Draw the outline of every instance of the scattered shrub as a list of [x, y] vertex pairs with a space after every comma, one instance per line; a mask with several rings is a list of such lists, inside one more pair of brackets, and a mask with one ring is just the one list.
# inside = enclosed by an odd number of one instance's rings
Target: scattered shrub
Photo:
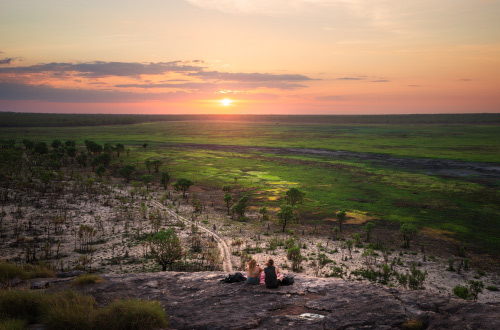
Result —
[[3, 262], [1, 263], [0, 264], [0, 281], [2, 284], [6, 284], [12, 279], [17, 278], [15, 277], [23, 278], [25, 273], [24, 270], [14, 264], [10, 263]]
[[94, 311], [96, 303], [93, 297], [84, 295], [73, 291], [65, 291], [60, 293], [49, 296], [41, 307], [42, 308], [40, 320], [51, 330], [66, 330], [64, 329], [85, 330], [92, 329], [94, 316]]
[[143, 301], [135, 299], [127, 299], [113, 302], [105, 308], [98, 311], [96, 318], [95, 329], [120, 330], [134, 330], [164, 328], [168, 326], [168, 322], [164, 310], [158, 301]]
[[483, 282], [470, 280], [469, 282], [469, 286], [467, 287], [459, 285], [453, 288], [453, 293], [457, 296], [463, 299], [468, 300], [477, 300], [478, 298], [478, 294], [481, 293], [484, 286]]
[[54, 330], [73, 329], [80, 330], [105, 329], [109, 330], [120, 329], [134, 329], [143, 330], [168, 327], [168, 323], [165, 314], [159, 302], [131, 299], [115, 301], [105, 308], [99, 309], [93, 297], [72, 291], [67, 291], [49, 294], [39, 291], [10, 290], [12, 291], [0, 291], [0, 329], [24, 329], [26, 323], [40, 322], [45, 325], [47, 329]]
[[467, 287], [459, 285], [458, 285], [453, 288], [453, 293], [458, 297], [466, 300], [469, 299], [470, 293], [469, 295], [469, 290]]
[[421, 330], [425, 329], [423, 322], [419, 319], [412, 319], [407, 322], [402, 324], [402, 329], [407, 330]]
[[0, 318], [13, 318], [24, 319], [31, 323], [35, 322], [38, 318], [40, 314], [40, 310], [43, 303], [44, 296], [42, 292], [38, 291], [12, 290], [2, 290], [0, 293]]
[[6, 262], [0, 262], [0, 284], [7, 284], [11, 280], [17, 277], [24, 280], [28, 279], [37, 278], [49, 278], [56, 277], [54, 270], [47, 266], [42, 264], [40, 265], [36, 265], [26, 264], [22, 266], [18, 266], [12, 263]]
[[75, 285], [81, 285], [96, 284], [101, 282], [104, 280], [99, 276], [91, 274], [84, 274], [79, 276], [74, 279], [72, 284]]
[[499, 291], [498, 287], [491, 285], [489, 286], [487, 286], [486, 289], [490, 291]]
[[408, 275], [408, 285], [411, 290], [414, 290], [423, 289], [423, 283], [425, 280], [427, 275], [427, 271], [423, 272], [419, 270], [413, 265], [411, 269], [411, 273], [409, 274]]
[[24, 330], [26, 327], [26, 321], [22, 319], [8, 319], [0, 321], [0, 330]]

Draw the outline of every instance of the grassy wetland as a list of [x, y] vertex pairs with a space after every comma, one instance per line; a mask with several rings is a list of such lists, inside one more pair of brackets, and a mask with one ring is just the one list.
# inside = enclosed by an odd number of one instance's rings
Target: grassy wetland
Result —
[[[137, 119], [134, 124], [57, 127], [3, 127], [0, 134], [3, 145], [2, 183], [4, 191], [15, 189], [9, 184], [8, 145], [10, 139], [20, 158], [25, 149], [22, 141], [46, 142], [51, 153], [53, 140], [75, 141], [77, 154], [87, 153], [84, 141], [91, 140], [103, 146], [125, 145], [120, 155], [114, 152], [102, 173], [97, 172], [98, 163], [91, 164], [92, 154], [84, 167], [73, 158], [52, 169], [49, 164], [42, 170], [57, 173], [59, 180], [89, 180], [107, 188], [106, 197], [90, 198], [78, 205], [78, 194], [71, 196], [73, 204], [93, 209], [92, 218], [113, 219], [97, 241], [112, 246], [95, 258], [93, 272], [159, 271], [142, 240], [160, 228], [176, 228], [180, 238], [193, 250], [198, 226], [205, 227], [207, 252], [188, 258], [204, 263], [210, 256], [213, 268], [228, 271], [227, 265], [222, 266], [223, 258], [238, 268], [248, 256], [273, 256], [283, 269], [289, 268], [291, 257], [277, 251], [289, 241], [299, 242], [302, 249], [301, 266], [292, 268], [315, 276], [371, 277], [359, 271], [369, 264], [370, 255], [384, 254], [385, 265], [408, 267], [438, 259], [442, 262], [426, 268], [437, 285], [429, 285], [436, 291], [450, 291], [442, 274], [455, 263], [476, 269], [467, 279], [484, 275], [484, 269], [496, 274], [500, 241], [500, 115], [476, 115], [466, 118], [460, 115], [414, 117], [400, 116], [357, 116], [338, 118], [334, 116], [222, 116], [218, 117], [167, 116], [165, 121], [142, 122]], [[280, 207], [287, 202], [286, 194], [293, 187], [304, 193], [302, 202], [295, 206], [294, 219], [282, 229], [279, 219]], [[20, 206], [11, 193], [9, 201], [3, 200], [3, 242], [15, 252], [14, 232], [4, 225]], [[58, 268], [67, 270], [79, 264], [76, 243], [68, 232], [68, 250]], [[418, 227], [418, 234], [412, 238], [411, 249], [401, 249], [402, 235], [400, 228], [404, 223]], [[242, 217], [228, 216], [229, 208], [244, 196], [248, 196], [248, 206]], [[182, 177], [194, 182], [185, 198], [171, 186]], [[216, 256], [214, 234], [229, 246], [231, 256]], [[134, 165], [128, 184], [119, 170], [127, 165]], [[10, 260], [23, 260], [22, 251], [0, 257]], [[169, 174], [171, 184], [165, 189], [161, 180], [163, 171]], [[154, 221], [137, 222], [133, 219], [147, 217], [164, 221], [155, 227]], [[365, 237], [367, 223], [374, 223], [373, 237]], [[225, 205], [223, 187], [228, 187], [232, 199]], [[347, 213], [342, 227], [337, 216], [340, 210]], [[492, 277], [485, 283], [495, 286], [498, 278]], [[269, 212], [266, 220], [260, 211], [264, 206]], [[158, 161], [158, 172], [147, 161]], [[354, 266], [352, 253], [360, 253]], [[165, 209], [155, 210], [158, 200]], [[344, 244], [354, 239], [355, 248]], [[179, 216], [188, 221], [182, 225]], [[88, 217], [88, 209], [80, 217]], [[178, 218], [168, 220], [175, 213]], [[93, 194], [83, 190], [82, 195]], [[133, 254], [135, 259], [126, 261]]]

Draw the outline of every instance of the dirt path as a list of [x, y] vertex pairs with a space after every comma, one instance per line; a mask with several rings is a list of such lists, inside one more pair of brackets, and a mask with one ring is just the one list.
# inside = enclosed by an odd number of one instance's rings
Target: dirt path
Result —
[[[223, 271], [227, 273], [232, 273], [233, 270], [230, 251], [227, 244], [222, 237], [218, 235], [215, 231], [210, 230], [200, 225], [199, 228], [206, 233], [212, 235], [217, 243], [218, 248], [223, 259]], [[172, 216], [173, 216], [185, 223], [186, 225], [190, 225], [191, 221], [185, 218], [164, 206], [164, 205], [157, 201], [151, 201], [154, 205], [165, 211]]]

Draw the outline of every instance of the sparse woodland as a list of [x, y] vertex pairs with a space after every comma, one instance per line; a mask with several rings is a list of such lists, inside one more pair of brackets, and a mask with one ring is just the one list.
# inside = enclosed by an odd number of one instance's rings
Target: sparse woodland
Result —
[[[439, 258], [417, 244], [419, 232], [416, 226], [407, 223], [393, 231], [392, 239], [388, 242], [373, 222], [347, 227], [348, 213], [340, 209], [328, 230], [309, 224], [300, 216], [301, 205], [308, 202], [304, 193], [296, 188], [289, 189], [283, 197], [284, 202], [278, 210], [271, 210], [252, 203], [251, 196], [229, 184], [217, 191], [197, 189], [195, 181], [169, 173], [167, 159], [147, 159], [144, 164], [132, 163], [127, 160], [130, 153], [139, 153], [147, 148], [147, 144], [133, 148], [120, 144], [100, 144], [89, 139], [80, 145], [72, 141], [54, 140], [51, 144], [26, 140], [19, 142], [2, 140], [0, 185], [0, 242], [2, 259], [19, 265], [37, 264], [61, 272], [75, 270], [97, 273], [145, 272], [167, 270], [185, 271], [218, 270], [230, 271], [243, 270], [246, 262], [253, 257], [263, 264], [268, 257], [274, 258], [278, 267], [285, 272], [300, 272], [319, 277], [336, 277], [351, 280], [366, 280], [380, 285], [400, 287], [415, 290], [425, 289], [460, 296], [465, 299], [499, 301], [494, 290], [499, 277], [473, 267], [464, 247], [448, 259]], [[483, 281], [490, 288], [483, 293]], [[223, 242], [228, 248], [228, 255], [224, 254]]]

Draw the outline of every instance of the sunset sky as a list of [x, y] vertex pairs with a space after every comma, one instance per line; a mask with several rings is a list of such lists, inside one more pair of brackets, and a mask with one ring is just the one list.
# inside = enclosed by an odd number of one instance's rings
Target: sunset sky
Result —
[[194, 114], [224, 113], [267, 114], [363, 114], [500, 112], [500, 0], [98, 0], [0, 0], [0, 111], [102, 113]]

